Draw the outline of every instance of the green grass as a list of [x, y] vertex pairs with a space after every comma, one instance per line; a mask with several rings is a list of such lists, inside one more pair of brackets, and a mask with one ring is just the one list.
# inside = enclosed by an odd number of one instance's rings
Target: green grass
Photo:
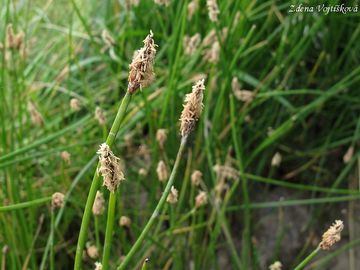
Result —
[[[350, 270], [358, 268], [353, 252], [360, 242], [356, 232], [359, 224], [356, 212], [359, 202], [360, 76], [359, 13], [338, 14], [306, 13], [288, 13], [289, 6], [296, 1], [218, 0], [220, 10], [219, 21], [215, 24], [208, 19], [206, 1], [199, 0], [200, 7], [191, 20], [187, 19], [187, 1], [173, 1], [168, 7], [155, 5], [152, 1], [141, 0], [140, 6], [126, 9], [123, 1], [24, 1], [0, 0], [0, 43], [5, 44], [7, 24], [12, 23], [15, 32], [25, 32], [26, 58], [16, 49], [0, 49], [0, 248], [6, 245], [10, 248], [0, 259], [4, 269], [49, 269], [53, 251], [55, 269], [72, 269], [85, 205], [96, 166], [96, 154], [99, 144], [104, 142], [116, 115], [127, 86], [128, 65], [134, 52], [151, 29], [158, 47], [155, 65], [156, 81], [133, 96], [111, 150], [124, 161], [126, 179], [116, 193], [114, 230], [111, 239], [109, 269], [116, 269], [139, 237], [158, 203], [165, 186], [157, 180], [156, 167], [159, 160], [164, 160], [169, 169], [173, 168], [180, 141], [179, 119], [185, 94], [191, 91], [194, 76], [200, 73], [207, 74], [203, 114], [184, 151], [174, 183], [179, 192], [179, 202], [174, 205], [165, 204], [157, 219], [145, 234], [129, 262], [129, 269], [190, 269], [190, 264], [196, 269], [265, 269], [275, 260], [283, 261], [284, 269], [292, 269], [317, 247], [311, 236], [319, 237], [335, 219], [343, 219], [345, 227], [341, 241], [332, 252], [321, 252], [310, 262], [312, 269], [327, 269], [337, 261], [348, 260]], [[203, 39], [213, 28], [220, 39], [223, 27], [228, 27], [228, 36], [220, 41], [221, 48], [219, 62], [211, 65], [202, 59], [206, 49], [201, 45], [192, 56], [184, 55], [183, 36], [199, 33]], [[98, 259], [83, 259], [83, 269], [94, 269], [94, 263], [103, 257], [107, 217], [106, 212], [96, 220], [91, 216], [84, 243], [100, 245]], [[215, 190], [219, 177], [212, 167], [227, 164], [238, 171], [239, 177], [226, 180], [227, 189], [217, 201]], [[259, 225], [265, 213], [286, 224], [277, 231], [269, 232], [271, 243], [259, 243]], [[195, 168], [203, 173], [203, 188], [209, 192], [209, 204], [195, 211], [195, 200], [199, 187], [192, 186], [190, 176]], [[243, 89], [254, 91], [257, 97], [250, 103], [242, 103], [233, 95], [231, 84], [233, 77], [237, 77]], [[51, 214], [51, 194], [59, 191], [66, 195], [65, 207]], [[44, 120], [43, 126], [34, 126], [27, 108], [28, 100], [36, 105]], [[107, 29], [117, 43], [113, 48], [103, 52], [102, 29]], [[306, 213], [307, 218], [291, 229], [288, 212]], [[99, 106], [106, 112], [107, 126], [100, 126], [94, 118], [95, 106]], [[163, 151], [156, 141], [156, 131], [160, 128], [168, 129], [168, 137]], [[71, 98], [78, 98], [83, 106], [79, 112], [72, 111], [68, 105]], [[129, 229], [118, 226], [120, 215], [130, 216], [132, 223]], [[301, 236], [302, 242], [290, 245], [284, 239], [295, 232]], [[271, 159], [277, 151], [283, 156], [280, 167], [271, 167]], [[351, 145], [355, 150], [352, 158], [346, 165], [342, 158]], [[71, 164], [66, 164], [59, 155], [65, 150], [71, 154]], [[149, 148], [149, 157], [140, 154], [139, 148], [143, 144]], [[272, 243], [277, 247], [265, 255], [261, 250]], [[139, 168], [147, 168], [147, 176], [138, 175]], [[108, 205], [110, 193], [101, 186]], [[60, 74], [67, 66], [68, 74], [60, 78]], [[235, 25], [237, 11], [242, 15]], [[291, 250], [292, 256], [284, 256], [286, 250]], [[335, 4], [341, 1], [327, 1]]]

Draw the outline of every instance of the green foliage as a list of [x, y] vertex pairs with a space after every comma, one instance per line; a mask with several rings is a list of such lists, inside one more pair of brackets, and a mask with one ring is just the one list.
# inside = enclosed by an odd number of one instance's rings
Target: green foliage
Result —
[[[0, 0], [0, 99], [0, 246], [8, 245], [9, 249], [0, 259], [7, 269], [39, 269], [42, 261], [44, 269], [50, 268], [49, 253], [51, 222], [50, 196], [58, 190], [66, 195], [66, 206], [54, 213], [54, 243], [55, 269], [72, 269], [81, 220], [96, 163], [96, 149], [105, 140], [127, 86], [128, 65], [134, 52], [151, 29], [158, 47], [155, 65], [156, 81], [133, 97], [112, 150], [124, 161], [126, 180], [117, 192], [114, 233], [111, 241], [110, 269], [114, 269], [131, 249], [157, 204], [164, 186], [157, 180], [156, 167], [159, 160], [164, 160], [169, 169], [173, 167], [180, 140], [179, 119], [185, 94], [190, 92], [195, 76], [202, 73], [207, 75], [203, 115], [185, 150], [174, 185], [179, 191], [179, 202], [174, 205], [166, 205], [131, 262], [131, 269], [139, 269], [148, 256], [147, 269], [162, 269], [166, 266], [172, 269], [211, 269], [264, 269], [276, 259], [282, 261], [286, 269], [290, 269], [315, 247], [307, 235], [320, 234], [336, 218], [344, 219], [345, 227], [341, 250], [318, 258], [316, 267], [322, 269], [338, 256], [360, 244], [353, 233], [354, 209], [360, 197], [357, 185], [360, 129], [360, 42], [359, 13], [287, 13], [292, 1], [218, 0], [220, 10], [219, 21], [214, 23], [209, 20], [205, 0], [198, 1], [200, 6], [190, 21], [187, 17], [187, 1], [171, 1], [170, 6], [159, 6], [148, 0], [141, 0], [139, 6], [126, 8], [125, 1], [28, 1]], [[261, 243], [257, 242], [258, 222], [265, 208], [277, 217], [286, 207], [303, 207], [309, 217], [298, 227], [304, 237], [290, 258], [281, 255], [288, 247], [282, 236], [290, 232], [287, 223], [278, 221], [279, 231], [268, 232], [277, 244], [270, 256], [260, 253]], [[199, 33], [203, 39], [213, 29], [221, 44], [218, 63], [207, 63], [203, 58], [208, 48], [201, 44], [192, 56], [184, 54], [183, 36]], [[104, 243], [106, 225], [106, 213], [95, 222], [91, 218], [87, 238], [90, 244]], [[219, 176], [214, 169], [215, 164], [231, 166], [240, 176], [225, 181], [226, 188], [218, 201], [215, 189], [219, 182]], [[6, 27], [11, 22], [15, 33], [23, 32], [25, 49], [6, 48]], [[242, 88], [257, 93], [253, 102], [245, 103], [237, 99], [233, 93], [231, 83], [236, 76]], [[209, 191], [209, 204], [194, 211], [195, 197], [200, 189]], [[203, 184], [200, 188], [192, 186], [190, 177], [193, 169], [203, 172]], [[29, 101], [35, 105], [43, 120], [41, 125], [34, 124], [28, 109]], [[164, 150], [156, 142], [156, 132], [160, 127], [168, 130]], [[112, 48], [106, 48], [100, 34], [105, 28], [116, 42]], [[94, 119], [94, 112], [98, 105], [105, 111], [106, 125], [102, 126]], [[129, 230], [118, 226], [117, 221], [122, 215], [129, 216], [133, 222]], [[270, 166], [275, 152], [281, 152], [282, 161], [279, 167]], [[81, 102], [81, 111], [71, 110], [69, 103], [73, 97]], [[343, 163], [343, 156], [351, 145], [355, 150], [349, 162]], [[66, 163], [61, 157], [62, 150], [71, 153], [71, 163]], [[93, 269], [95, 260], [85, 258], [84, 269]], [[278, 190], [287, 195], [282, 200], [274, 195]], [[144, 156], [143, 145], [147, 146], [150, 157]], [[143, 167], [147, 170], [146, 177], [138, 173]], [[102, 187], [107, 203], [110, 194]], [[347, 208], [346, 216], [339, 212]], [[99, 247], [100, 261], [103, 249]]]

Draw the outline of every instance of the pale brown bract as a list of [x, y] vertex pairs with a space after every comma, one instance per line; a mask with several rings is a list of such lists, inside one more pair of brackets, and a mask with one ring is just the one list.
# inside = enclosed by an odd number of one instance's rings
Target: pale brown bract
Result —
[[185, 104], [182, 106], [184, 107], [180, 118], [180, 132], [182, 137], [188, 136], [194, 128], [196, 123], [199, 119], [203, 109], [203, 100], [205, 87], [204, 83], [204, 79], [197, 82], [192, 88], [192, 93], [185, 95]]
[[121, 169], [120, 159], [114, 155], [109, 146], [105, 143], [102, 143], [97, 153], [99, 156], [100, 168], [99, 166], [98, 172], [102, 175], [103, 179], [103, 185], [107, 187], [110, 192], [115, 192], [120, 183], [125, 180], [124, 175]]
[[323, 234], [321, 243], [319, 245], [320, 248], [324, 250], [328, 250], [337, 242], [341, 240], [341, 231], [343, 230], [344, 226], [342, 221], [340, 220], [335, 220], [334, 224]]
[[150, 30], [150, 34], [146, 37], [144, 41], [143, 40], [144, 45], [142, 48], [135, 52], [131, 63], [129, 66], [128, 86], [128, 90], [131, 95], [137, 90], [142, 88], [148, 85], [153, 81], [155, 77], [153, 67], [156, 51], [156, 45], [153, 38], [153, 32]]

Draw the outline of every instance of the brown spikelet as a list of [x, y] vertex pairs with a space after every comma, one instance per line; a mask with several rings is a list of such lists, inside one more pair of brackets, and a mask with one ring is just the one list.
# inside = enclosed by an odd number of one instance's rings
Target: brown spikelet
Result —
[[188, 20], [191, 20], [195, 12], [198, 10], [199, 6], [199, 0], [193, 0], [188, 4], [187, 8], [188, 16], [187, 15]]
[[322, 241], [320, 242], [319, 247], [324, 250], [328, 250], [337, 242], [341, 240], [341, 231], [343, 230], [344, 226], [342, 221], [340, 220], [335, 220], [334, 224], [324, 233], [322, 237]]
[[103, 269], [102, 266], [101, 262], [95, 262], [95, 270], [102, 270]]
[[269, 266], [269, 270], [282, 270], [282, 263], [279, 261], [277, 261], [275, 262]]
[[131, 219], [129, 217], [125, 216], [121, 216], [119, 220], [119, 224], [121, 227], [125, 227], [130, 228], [131, 223]]
[[74, 111], [79, 111], [81, 108], [81, 104], [79, 100], [75, 98], [72, 98], [70, 101], [70, 108]]
[[217, 2], [216, 0], [207, 0], [207, 2], [208, 14], [211, 21], [216, 22], [218, 21], [218, 16], [220, 12], [218, 7]]
[[64, 194], [63, 194], [59, 192], [55, 192], [52, 196], [52, 205], [53, 209], [60, 208], [62, 208], [64, 205]]
[[180, 118], [180, 132], [182, 137], [188, 136], [194, 128], [196, 123], [199, 119], [203, 108], [203, 93], [205, 89], [204, 83], [204, 79], [197, 82], [192, 88], [192, 92], [186, 95], [185, 100], [185, 104], [182, 106], [184, 107]]
[[156, 133], [156, 139], [158, 143], [161, 148], [164, 148], [164, 145], [167, 139], [167, 130], [165, 129], [158, 129]]
[[215, 41], [210, 48], [205, 51], [204, 57], [203, 59], [207, 62], [216, 64], [219, 60], [220, 54], [220, 43], [217, 41]]
[[197, 49], [201, 42], [201, 35], [198, 33], [196, 33], [196, 34], [190, 37], [186, 35], [185, 34], [183, 42], [184, 50], [184, 54], [187, 55], [191, 55], [195, 53]]
[[201, 171], [197, 170], [194, 170], [191, 176], [191, 179], [192, 185], [197, 186], [199, 186], [202, 180], [202, 175], [203, 175]]
[[97, 191], [95, 199], [93, 205], [92, 209], [93, 215], [98, 216], [103, 214], [105, 210], [105, 200], [103, 196], [103, 193], [99, 191]]
[[152, 82], [154, 78], [154, 74], [153, 67], [156, 51], [156, 45], [154, 41], [152, 31], [150, 31], [150, 34], [146, 37], [144, 41], [144, 46], [140, 50], [136, 51], [133, 57], [132, 62], [129, 66], [130, 72], [129, 70], [128, 83], [128, 90], [131, 95], [137, 90], [148, 85]]
[[125, 0], [125, 4], [127, 8], [128, 9], [129, 9], [133, 6], [135, 6], [135, 7], [139, 5], [139, 1], [141, 0]]
[[354, 152], [354, 146], [350, 146], [343, 157], [343, 161], [345, 164], [349, 163], [353, 156]]
[[6, 46], [9, 48], [14, 48], [15, 44], [15, 36], [12, 24], [8, 24], [6, 28]]
[[31, 120], [34, 125], [41, 126], [43, 123], [44, 122], [43, 119], [42, 115], [41, 115], [36, 106], [33, 102], [29, 101], [27, 105], [28, 111], [30, 114]]
[[157, 166], [156, 173], [157, 171], [158, 178], [160, 182], [164, 182], [168, 179], [169, 175], [168, 177], [168, 171], [166, 166], [164, 162], [165, 161], [160, 160]]
[[103, 185], [107, 187], [110, 192], [114, 192], [117, 188], [121, 182], [125, 180], [124, 175], [121, 169], [120, 159], [114, 155], [109, 146], [105, 143], [101, 144], [97, 153], [99, 156], [100, 166], [98, 172], [102, 175], [103, 179]]
[[247, 90], [241, 90], [240, 85], [237, 78], [235, 76], [232, 80], [232, 88], [234, 96], [239, 100], [243, 102], [252, 102], [255, 96], [254, 92]]
[[216, 31], [213, 28], [205, 37], [202, 42], [202, 44], [204, 47], [208, 47], [212, 45], [213, 43], [217, 41]]
[[63, 161], [68, 164], [71, 164], [71, 155], [70, 153], [66, 151], [62, 151], [60, 155]]
[[86, 251], [88, 255], [91, 259], [95, 259], [99, 257], [99, 253], [97, 247], [94, 245], [90, 245], [89, 248], [88, 246]]
[[282, 159], [282, 157], [280, 153], [278, 152], [276, 152], [273, 157], [271, 161], [271, 166], [278, 167], [280, 166]]
[[166, 200], [167, 202], [171, 204], [175, 204], [178, 200], [178, 190], [173, 186], [172, 186], [169, 194]]
[[217, 174], [219, 178], [223, 178], [221, 177], [232, 179], [236, 179], [240, 176], [239, 172], [235, 169], [227, 165], [223, 165], [215, 164], [213, 168], [216, 173]]
[[98, 106], [97, 106], [95, 110], [95, 116], [94, 116], [96, 120], [97, 120], [100, 125], [105, 125], [106, 121], [105, 115], [103, 110]]
[[170, 0], [154, 0], [154, 2], [158, 5], [164, 5], [166, 6], [170, 5]]
[[113, 46], [114, 44], [115, 46], [115, 42], [113, 38], [109, 32], [105, 29], [104, 29], [101, 34], [102, 39], [105, 44], [106, 47], [109, 48]]
[[202, 206], [207, 204], [208, 200], [207, 193], [203, 191], [200, 191], [198, 195], [196, 196], [195, 201], [195, 207], [198, 208]]

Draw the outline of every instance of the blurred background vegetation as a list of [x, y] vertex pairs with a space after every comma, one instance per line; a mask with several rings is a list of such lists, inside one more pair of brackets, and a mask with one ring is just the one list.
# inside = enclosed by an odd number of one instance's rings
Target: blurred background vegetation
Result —
[[[179, 203], [167, 206], [160, 218], [163, 222], [155, 225], [132, 264], [131, 269], [138, 267], [146, 257], [150, 258], [149, 269], [265, 269], [276, 260], [280, 260], [286, 269], [290, 269], [319, 243], [322, 232], [336, 219], [344, 219], [345, 227], [343, 238], [335, 252], [323, 253], [315, 259], [311, 269], [359, 269], [360, 262], [356, 258], [356, 247], [360, 244], [359, 223], [359, 157], [358, 144], [360, 136], [360, 34], [359, 13], [287, 13], [294, 1], [218, 0], [219, 9], [218, 22], [209, 19], [206, 1], [197, 0], [198, 8], [189, 16], [188, 1], [171, 0], [169, 5], [160, 5], [148, 0], [141, 0], [138, 5], [131, 5], [130, 1], [38, 0], [30, 1], [0, 0], [0, 96], [0, 246], [5, 247], [1, 257], [2, 269], [39, 269], [42, 261], [46, 270], [50, 221], [50, 196], [59, 190], [68, 196], [65, 207], [56, 213], [55, 246], [56, 269], [72, 269], [81, 218], [96, 162], [96, 149], [104, 140], [127, 86], [128, 67], [134, 51], [142, 46], [142, 41], [151, 29], [158, 47], [155, 65], [156, 81], [134, 96], [113, 150], [123, 161], [127, 181], [122, 184], [117, 194], [117, 220], [124, 214], [133, 220], [129, 229], [116, 225], [111, 252], [111, 269], [126, 255], [153, 211], [164, 185], [157, 179], [156, 166], [163, 159], [168, 169], [172, 167], [179, 144], [179, 118], [184, 97], [196, 79], [207, 77], [203, 115], [191, 139], [175, 183], [179, 193]], [[12, 24], [14, 35], [24, 32], [22, 42], [9, 48], [6, 40], [8, 24]], [[196, 197], [199, 189], [208, 191], [209, 203], [193, 212]], [[189, 54], [184, 38], [200, 34], [201, 40]], [[190, 177], [194, 169], [202, 172], [203, 184], [199, 187], [192, 185]], [[162, 148], [156, 139], [157, 129], [167, 129], [167, 140]], [[42, 199], [18, 210], [5, 211], [6, 206]], [[88, 245], [96, 245], [95, 222], [91, 220]], [[103, 242], [106, 220], [103, 214], [98, 223], [100, 243]], [[97, 259], [84, 255], [84, 269], [93, 269]], [[97, 106], [104, 112], [105, 124], [94, 117]], [[104, 29], [115, 41], [108, 45], [102, 37]], [[74, 97], [81, 103], [79, 111], [69, 105]], [[240, 90], [250, 90], [251, 99], [244, 99]], [[210, 45], [203, 41], [213, 30]], [[334, 5], [340, 1], [322, 1]], [[348, 5], [355, 5], [358, 1], [349, 1]]]

